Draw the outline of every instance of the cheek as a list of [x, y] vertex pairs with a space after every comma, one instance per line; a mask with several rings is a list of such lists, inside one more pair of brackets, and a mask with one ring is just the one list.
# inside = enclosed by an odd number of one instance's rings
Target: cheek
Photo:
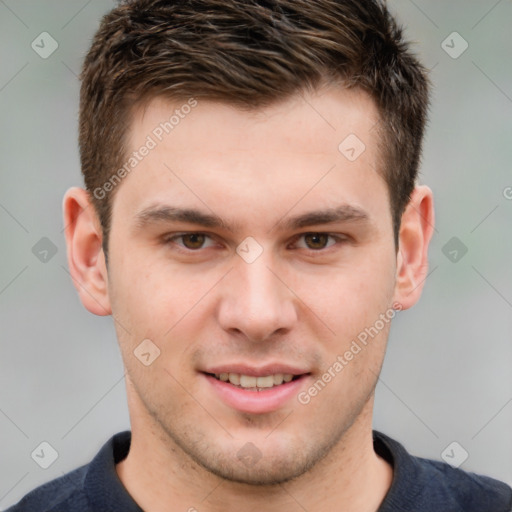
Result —
[[[114, 316], [128, 328], [129, 336], [134, 342], [139, 339], [150, 338], [160, 345], [186, 326], [192, 327], [199, 323], [192, 320], [203, 312], [206, 302], [205, 298], [208, 290], [212, 288], [218, 280], [216, 273], [188, 272], [171, 265], [161, 265], [154, 262], [125, 258], [115, 269], [111, 275], [112, 305]], [[125, 342], [127, 338], [126, 331], [123, 336]]]
[[357, 336], [362, 329], [372, 326], [382, 315], [391, 310], [395, 279], [393, 254], [384, 248], [380, 251], [376, 251], [375, 257], [368, 256], [352, 259], [349, 264], [311, 275], [303, 274], [294, 279], [293, 289], [304, 304], [303, 313], [308, 317], [313, 312], [316, 317], [316, 323], [321, 327], [325, 327], [325, 340], [332, 340], [334, 345]]

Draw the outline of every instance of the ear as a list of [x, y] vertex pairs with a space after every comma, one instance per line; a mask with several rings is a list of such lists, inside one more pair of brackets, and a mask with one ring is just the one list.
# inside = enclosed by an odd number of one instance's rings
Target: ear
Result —
[[428, 249], [434, 228], [434, 212], [432, 191], [427, 186], [419, 186], [414, 189], [409, 202], [402, 216], [399, 237], [399, 245], [397, 257], [397, 268], [394, 301], [400, 304], [402, 309], [408, 309], [419, 300], [428, 271]]
[[79, 294], [82, 303], [89, 312], [102, 316], [112, 314], [108, 290], [108, 279], [104, 253], [102, 247], [102, 229], [95, 210], [86, 191], [80, 188], [75, 187], [68, 190], [64, 196], [63, 205], [64, 220], [68, 265], [73, 282]]

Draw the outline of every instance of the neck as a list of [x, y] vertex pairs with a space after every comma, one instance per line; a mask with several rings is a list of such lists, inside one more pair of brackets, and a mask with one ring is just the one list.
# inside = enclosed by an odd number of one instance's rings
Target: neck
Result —
[[380, 505], [391, 485], [393, 473], [391, 466], [374, 452], [371, 425], [373, 402], [373, 395], [362, 413], [325, 458], [303, 475], [289, 482], [268, 486], [254, 486], [225, 480], [211, 473], [197, 464], [185, 453], [154, 423], [149, 422], [144, 415], [131, 414], [132, 440], [128, 457], [116, 466], [120, 480], [133, 498], [146, 512], [181, 511], [200, 512], [243, 512], [260, 509], [269, 512], [293, 511], [328, 512], [335, 510], [344, 511], [377, 512]]

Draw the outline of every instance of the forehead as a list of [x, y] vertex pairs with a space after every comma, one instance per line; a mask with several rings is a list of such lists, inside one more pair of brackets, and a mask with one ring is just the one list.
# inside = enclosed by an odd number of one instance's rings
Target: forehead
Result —
[[[184, 138], [193, 143], [189, 138], [192, 133], [201, 140], [202, 149], [218, 148], [220, 138], [224, 147], [230, 145], [233, 150], [246, 150], [264, 140], [267, 144], [258, 148], [260, 153], [274, 148], [296, 152], [313, 151], [327, 153], [337, 149], [344, 136], [351, 133], [371, 144], [369, 137], [375, 135], [369, 133], [380, 119], [375, 103], [368, 94], [359, 89], [348, 89], [332, 86], [323, 86], [319, 91], [298, 93], [284, 100], [263, 108], [241, 109], [234, 105], [209, 100], [190, 98], [172, 101], [162, 97], [155, 97], [135, 107], [128, 138], [132, 147], [136, 147], [141, 137], [150, 134], [158, 143], [174, 150], [187, 150], [187, 145], [183, 144]], [[274, 136], [269, 141], [268, 134], [272, 132]]]
[[284, 101], [262, 109], [247, 111], [222, 103], [193, 99], [178, 101], [155, 98], [142, 107], [135, 110], [129, 134], [127, 160], [138, 152], [137, 161], [121, 184], [116, 201], [123, 203], [123, 217], [133, 215], [158, 203], [179, 207], [197, 207], [234, 220], [240, 225], [244, 213], [252, 211], [252, 221], [266, 219], [270, 222], [269, 210], [282, 217], [287, 211], [320, 206], [333, 209], [343, 203], [362, 208], [367, 203], [366, 207], [377, 211], [388, 203], [387, 188], [378, 170], [380, 166], [377, 133], [374, 128], [379, 118], [374, 101], [363, 91], [331, 88], [310, 94], [298, 94]]

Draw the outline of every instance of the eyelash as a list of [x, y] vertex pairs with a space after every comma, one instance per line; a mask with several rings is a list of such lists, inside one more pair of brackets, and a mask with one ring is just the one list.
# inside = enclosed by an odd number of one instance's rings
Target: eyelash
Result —
[[[312, 254], [317, 254], [324, 253], [330, 248], [340, 244], [346, 242], [348, 237], [346, 236], [335, 235], [327, 232], [306, 232], [295, 236], [292, 243], [296, 243], [300, 239], [309, 235], [325, 235], [336, 242], [334, 242], [321, 249], [317, 249], [301, 248], [304, 250]], [[172, 244], [177, 246], [179, 251], [186, 254], [198, 253], [202, 250], [209, 248], [201, 247], [197, 249], [189, 249], [175, 242], [176, 239], [181, 239], [185, 236], [190, 235], [203, 235], [208, 239], [213, 240], [213, 237], [203, 232], [184, 232], [167, 236], [163, 240], [164, 244]]]

